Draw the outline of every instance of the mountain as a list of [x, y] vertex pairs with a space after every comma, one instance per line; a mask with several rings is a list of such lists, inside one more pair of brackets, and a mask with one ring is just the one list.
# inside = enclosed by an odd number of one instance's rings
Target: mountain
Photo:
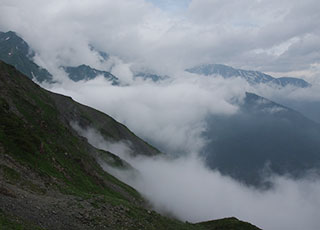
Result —
[[274, 173], [280, 175], [289, 175], [295, 178], [299, 178], [305, 176], [309, 171], [319, 172], [320, 166], [320, 125], [308, 119], [299, 113], [291, 109], [254, 94], [250, 93], [246, 93], [244, 100], [239, 106], [239, 110], [236, 114], [228, 116], [212, 116], [207, 119], [207, 130], [202, 134], [208, 143], [204, 148], [203, 155], [208, 166], [241, 181], [246, 183], [260, 186], [264, 185], [263, 181], [264, 177]]
[[73, 67], [63, 67], [63, 68], [67, 74], [68, 74], [70, 79], [76, 82], [82, 80], [90, 80], [95, 78], [98, 76], [102, 75], [106, 79], [112, 83], [112, 85], [119, 85], [120, 82], [119, 79], [110, 73], [105, 71], [98, 70], [90, 67], [91, 66], [85, 65], [79, 65], [81, 66]]
[[[52, 82], [52, 76], [47, 70], [40, 67], [32, 61], [35, 55], [35, 54], [26, 42], [14, 32], [10, 31], [5, 33], [0, 31], [0, 60], [12, 65], [31, 79], [34, 79], [39, 82], [47, 81], [48, 82]], [[119, 85], [119, 79], [110, 73], [105, 71], [98, 70], [86, 65], [82, 65], [75, 67], [62, 67], [68, 74], [71, 80], [76, 81], [93, 79], [99, 75], [103, 76], [113, 84], [111, 85]], [[109, 58], [108, 54], [96, 50], [92, 45], [89, 49], [93, 50], [99, 54], [102, 60], [106, 60]]]
[[32, 61], [35, 54], [30, 48], [28, 44], [14, 32], [10, 31], [5, 33], [0, 31], [0, 60], [12, 65], [31, 79], [35, 79], [39, 82], [47, 81], [52, 83], [52, 76], [47, 70], [40, 67]]
[[128, 165], [112, 153], [97, 149], [90, 145], [86, 139], [78, 135], [70, 123], [76, 122], [84, 129], [91, 127], [99, 131], [105, 139], [111, 142], [120, 141], [130, 142], [134, 155], [154, 156], [161, 153], [138, 137], [123, 125], [101, 112], [75, 102], [69, 97], [49, 92], [41, 88], [11, 66], [0, 61], [0, 208], [0, 229], [59, 229], [63, 230], [102, 229], [192, 229], [196, 230], [215, 229], [245, 229], [259, 229], [253, 225], [231, 218], [195, 224], [185, 223], [172, 218], [162, 216], [154, 211], [150, 210], [146, 202], [137, 191], [117, 179], [107, 172], [97, 163], [97, 159], [104, 161], [125, 170]]
[[212, 75], [219, 75], [225, 78], [239, 77], [245, 79], [249, 83], [253, 85], [262, 83], [265, 84], [271, 84], [276, 85], [282, 87], [289, 85], [302, 88], [310, 87], [311, 85], [307, 82], [301, 79], [288, 77], [276, 78], [258, 71], [236, 69], [229, 66], [218, 64], [210, 64], [206, 65], [202, 65], [185, 70], [191, 73], [194, 73], [207, 76]]

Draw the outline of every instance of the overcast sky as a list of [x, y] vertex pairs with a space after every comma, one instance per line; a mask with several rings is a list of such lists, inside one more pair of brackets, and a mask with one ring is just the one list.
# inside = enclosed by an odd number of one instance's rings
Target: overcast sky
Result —
[[243, 68], [259, 70], [275, 74], [277, 76], [301, 76], [309, 79], [314, 79], [319, 71], [320, 49], [320, 2], [316, 0], [206, 0], [144, 0], [85, 0], [81, 1], [71, 0], [67, 1], [63, 0], [50, 1], [46, 0], [0, 0], [0, 31], [14, 30], [21, 34], [40, 55], [36, 61], [50, 69], [49, 65], [86, 63], [94, 65], [96, 61], [94, 55], [90, 54], [89, 43], [100, 49], [117, 56], [129, 63], [137, 63], [159, 71], [169, 73], [202, 63], [221, 63]]

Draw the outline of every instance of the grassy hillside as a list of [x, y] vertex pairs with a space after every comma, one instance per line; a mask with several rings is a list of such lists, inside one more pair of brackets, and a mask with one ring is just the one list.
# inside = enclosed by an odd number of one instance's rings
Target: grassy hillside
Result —
[[135, 154], [154, 155], [160, 153], [136, 136], [124, 126], [105, 114], [74, 102], [71, 98], [51, 93], [41, 88], [26, 77], [7, 64], [0, 62], [0, 194], [0, 229], [165, 229], [215, 229], [215, 220], [208, 225], [184, 223], [174, 219], [162, 216], [154, 211], [148, 210], [148, 206], [139, 193], [103, 170], [95, 160], [97, 153], [122, 161], [111, 153], [101, 151], [88, 144], [86, 139], [79, 136], [69, 124], [73, 121], [77, 122], [84, 128], [93, 127], [100, 131], [106, 139], [111, 141], [124, 140], [130, 141]]

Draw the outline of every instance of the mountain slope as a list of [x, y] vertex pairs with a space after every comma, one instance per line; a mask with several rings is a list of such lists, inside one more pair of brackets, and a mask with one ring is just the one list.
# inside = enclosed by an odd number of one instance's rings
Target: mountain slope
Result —
[[306, 118], [299, 113], [293, 110], [275, 103], [255, 94], [247, 93], [238, 113], [230, 116], [213, 116], [208, 119], [207, 131], [203, 135], [209, 141], [203, 153], [209, 166], [244, 182], [257, 185], [261, 184], [265, 174], [274, 173], [281, 175], [290, 175], [294, 177], [302, 177], [310, 170], [320, 170], [320, 125]]
[[[111, 153], [96, 149], [88, 144], [87, 140], [79, 136], [71, 127], [70, 122], [77, 122], [82, 128], [91, 127], [97, 129], [110, 141], [126, 140], [130, 141], [135, 154], [154, 155], [160, 153], [138, 138], [125, 127], [106, 115], [93, 109], [79, 104], [64, 96], [51, 93], [41, 88], [26, 77], [7, 64], [0, 62], [0, 195], [0, 229], [122, 229], [215, 229], [217, 222], [210, 222], [210, 227], [199, 224], [189, 224], [165, 217], [146, 209], [146, 203], [135, 190], [104, 171], [97, 163], [96, 158], [100, 156], [121, 160]], [[231, 220], [226, 222], [232, 230], [235, 224], [243, 227], [243, 222]]]
[[50, 82], [52, 81], [52, 75], [46, 70], [40, 67], [31, 60], [36, 55], [32, 51], [27, 43], [15, 33], [11, 31], [4, 33], [0, 31], [0, 60], [12, 65], [21, 72], [23, 73], [31, 79], [35, 78], [39, 82], [47, 81]]
[[259, 83], [268, 84], [273, 84], [282, 87], [289, 85], [304, 88], [312, 86], [307, 82], [301, 79], [288, 77], [276, 78], [258, 71], [244, 70], [240, 69], [236, 69], [229, 66], [218, 64], [210, 64], [206, 65], [201, 65], [185, 70], [191, 73], [194, 73], [207, 76], [212, 75], [220, 75], [224, 78], [240, 77], [244, 79], [251, 84], [261, 84]]

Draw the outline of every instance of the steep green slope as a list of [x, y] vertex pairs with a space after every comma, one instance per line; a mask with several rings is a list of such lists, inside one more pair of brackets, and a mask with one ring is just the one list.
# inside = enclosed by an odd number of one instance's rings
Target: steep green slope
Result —
[[123, 141], [129, 144], [132, 151], [132, 155], [141, 155], [152, 156], [161, 153], [156, 149], [150, 145], [139, 138], [133, 133], [125, 126], [115, 121], [113, 118], [87, 106], [82, 105], [73, 101], [70, 97], [63, 96], [58, 94], [50, 93], [50, 99], [54, 101], [56, 108], [59, 112], [59, 120], [65, 124], [66, 126], [70, 126], [70, 122], [75, 122], [79, 124], [83, 129], [90, 127], [98, 130], [105, 140], [112, 142]]
[[204, 227], [205, 229], [216, 230], [256, 230], [257, 228], [257, 227], [249, 223], [237, 220], [239, 219], [232, 217], [230, 218], [226, 218], [218, 220], [212, 221], [203, 222], [198, 224], [200, 226]]
[[134, 154], [142, 154], [149, 155], [160, 154], [157, 150], [147, 144], [137, 137], [124, 126], [118, 123], [110, 117], [93, 109], [79, 104], [67, 97], [51, 93], [41, 88], [26, 77], [7, 64], [0, 62], [0, 194], [0, 229], [165, 229], [214, 229], [215, 221], [208, 226], [184, 223], [171, 218], [164, 217], [153, 211], [147, 210], [147, 204], [135, 190], [104, 171], [97, 163], [95, 157], [102, 154], [107, 157], [116, 159], [122, 165], [120, 159], [110, 153], [99, 150], [90, 145], [72, 129], [69, 122], [76, 121], [83, 127], [93, 127], [97, 129], [109, 140], [125, 140], [130, 141]]

